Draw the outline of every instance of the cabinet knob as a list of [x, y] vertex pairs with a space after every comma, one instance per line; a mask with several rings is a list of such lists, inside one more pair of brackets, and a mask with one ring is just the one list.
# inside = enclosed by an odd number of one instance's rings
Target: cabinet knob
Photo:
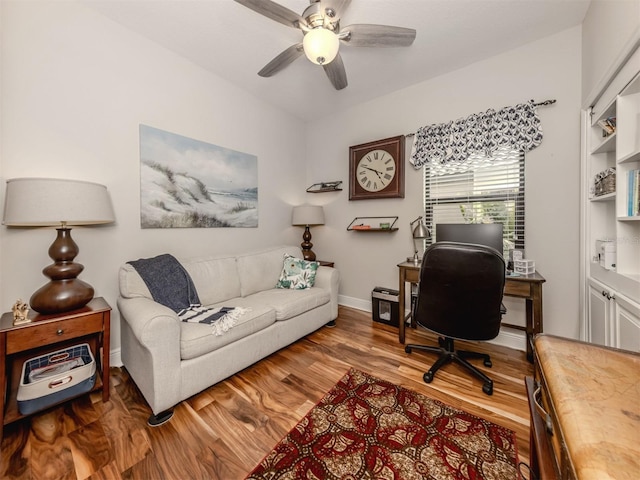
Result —
[[65, 330], [59, 329], [56, 331], [57, 336], [58, 335], [59, 336], [63, 335], [64, 331]]

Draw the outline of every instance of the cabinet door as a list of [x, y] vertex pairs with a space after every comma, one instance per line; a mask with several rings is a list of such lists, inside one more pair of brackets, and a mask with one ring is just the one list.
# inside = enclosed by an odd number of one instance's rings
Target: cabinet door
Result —
[[612, 343], [610, 326], [612, 313], [611, 310], [611, 292], [602, 284], [589, 278], [588, 289], [588, 323], [587, 327], [588, 341], [600, 345], [606, 346]]
[[632, 351], [640, 351], [640, 305], [621, 295], [616, 294], [615, 300], [614, 317], [614, 328], [616, 332], [617, 343], [616, 347]]

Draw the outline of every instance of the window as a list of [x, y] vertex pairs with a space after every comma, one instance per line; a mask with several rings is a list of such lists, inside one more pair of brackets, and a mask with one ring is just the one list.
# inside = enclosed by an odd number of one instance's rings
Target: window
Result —
[[425, 222], [432, 233], [432, 238], [426, 240], [427, 245], [438, 240], [433, 237], [436, 223], [502, 223], [504, 239], [503, 244], [505, 259], [510, 249], [524, 249], [525, 218], [524, 195], [524, 152], [509, 150], [494, 152], [492, 159], [480, 155], [470, 157], [464, 165], [453, 168], [434, 166], [426, 164], [424, 168], [425, 192]]

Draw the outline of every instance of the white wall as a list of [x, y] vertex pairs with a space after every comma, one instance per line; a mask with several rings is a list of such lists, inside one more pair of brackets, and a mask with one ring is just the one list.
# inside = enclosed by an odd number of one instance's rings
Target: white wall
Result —
[[[413, 253], [408, 223], [422, 212], [422, 172], [407, 168], [405, 199], [348, 202], [348, 146], [413, 131], [422, 126], [532, 99], [556, 98], [559, 103], [539, 110], [545, 132], [544, 143], [527, 156], [527, 253], [547, 280], [544, 291], [545, 331], [571, 337], [578, 337], [578, 235], [579, 133], [581, 34], [580, 26], [310, 124], [304, 125], [168, 51], [81, 6], [59, 2], [1, 2], [2, 35], [0, 185], [5, 179], [23, 176], [51, 176], [84, 179], [107, 184], [118, 217], [116, 225], [73, 230], [81, 251], [77, 260], [86, 266], [81, 276], [115, 307], [118, 266], [127, 260], [169, 251], [179, 256], [244, 250], [276, 243], [300, 243], [301, 230], [290, 226], [290, 205], [306, 202], [326, 205], [327, 225], [312, 228], [314, 248], [320, 259], [334, 260], [342, 275], [341, 298], [343, 302], [367, 309], [374, 286], [397, 286], [397, 263]], [[140, 230], [139, 223], [139, 175], [138, 124], [142, 123], [258, 156], [260, 187], [260, 226], [256, 229]], [[5, 312], [17, 298], [27, 299], [46, 280], [39, 271], [51, 262], [46, 252], [55, 235], [52, 230], [0, 229], [0, 302]], [[369, 235], [345, 230], [353, 217], [366, 215], [399, 215], [398, 233]], [[345, 191], [325, 194], [304, 194], [304, 188], [314, 182], [343, 179]], [[524, 309], [520, 301], [508, 302], [509, 321], [523, 323]], [[113, 349], [119, 348], [118, 313], [113, 309]], [[307, 172], [299, 160], [299, 151], [308, 151]]]
[[[348, 146], [415, 131], [426, 124], [445, 122], [491, 108], [497, 108], [529, 100], [558, 99], [555, 105], [538, 109], [545, 133], [542, 145], [528, 154], [526, 160], [526, 256], [534, 260], [538, 269], [547, 281], [544, 287], [544, 331], [578, 339], [579, 271], [579, 196], [581, 27], [576, 27], [525, 46], [403, 90], [310, 124], [307, 135], [308, 146], [319, 145], [308, 150], [308, 184], [325, 180], [344, 180], [344, 192], [310, 196], [310, 200], [326, 204], [326, 225], [314, 232], [315, 249], [320, 258], [334, 260], [341, 273], [341, 298], [343, 302], [369, 309], [371, 290], [376, 286], [398, 288], [398, 274], [396, 265], [412, 253], [409, 223], [423, 211], [423, 172], [407, 168], [405, 199], [348, 201]], [[354, 216], [399, 215], [398, 232], [376, 234], [345, 231]], [[524, 324], [523, 302], [507, 299], [508, 321]]]
[[[73, 235], [81, 250], [77, 260], [86, 267], [80, 278], [94, 286], [97, 296], [103, 296], [112, 305], [112, 352], [119, 349], [119, 316], [116, 308], [118, 267], [128, 260], [169, 252], [179, 257], [243, 251], [281, 243], [299, 244], [300, 230], [290, 226], [291, 205], [301, 203], [304, 191], [305, 172], [298, 153], [304, 150], [304, 125], [187, 61], [82, 6], [65, 2], [1, 2], [2, 34], [1, 113], [0, 192], [4, 200], [5, 179], [25, 176], [58, 177], [95, 181], [106, 185], [113, 201], [117, 224], [94, 228], [74, 228]], [[139, 218], [139, 123], [258, 156], [259, 177], [259, 228], [165, 229], [141, 230]], [[55, 236], [54, 229], [0, 229], [1, 260], [0, 271], [0, 304], [6, 312], [17, 298], [26, 299], [47, 280], [40, 271], [51, 262], [46, 253]]]
[[582, 52], [583, 63], [582, 70], [582, 101], [593, 102], [594, 98], [605, 86], [603, 82], [614, 73], [612, 69], [623, 60], [619, 56], [625, 51], [629, 53], [631, 44], [636, 43], [640, 37], [640, 0], [592, 0], [583, 23]]

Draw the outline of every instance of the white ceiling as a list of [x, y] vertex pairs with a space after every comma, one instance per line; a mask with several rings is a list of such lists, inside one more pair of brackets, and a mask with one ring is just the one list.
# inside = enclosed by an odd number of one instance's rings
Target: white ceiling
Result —
[[[353, 0], [341, 19], [341, 27], [356, 23], [383, 24], [413, 28], [418, 32], [413, 46], [402, 48], [359, 48], [342, 44], [340, 52], [345, 65], [349, 85], [341, 91], [334, 90], [321, 67], [311, 63], [303, 56], [271, 78], [258, 77], [257, 72], [273, 58], [291, 45], [302, 40], [302, 32], [271, 20], [231, 0], [83, 0], [87, 5], [126, 27], [162, 45], [258, 97], [305, 120], [318, 118], [487, 58], [582, 23], [591, 0]], [[280, 4], [301, 14], [309, 4], [308, 0], [275, 0]]]

